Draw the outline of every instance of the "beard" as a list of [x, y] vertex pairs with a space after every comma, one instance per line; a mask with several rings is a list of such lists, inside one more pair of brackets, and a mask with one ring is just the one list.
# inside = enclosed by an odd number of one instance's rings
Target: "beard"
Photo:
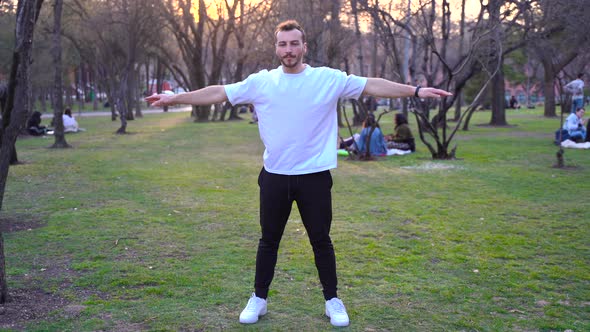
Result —
[[[287, 68], [293, 68], [297, 66], [301, 63], [302, 57], [303, 56], [288, 56], [280, 59], [282, 65]], [[287, 61], [291, 60], [290, 61], [290, 62]]]

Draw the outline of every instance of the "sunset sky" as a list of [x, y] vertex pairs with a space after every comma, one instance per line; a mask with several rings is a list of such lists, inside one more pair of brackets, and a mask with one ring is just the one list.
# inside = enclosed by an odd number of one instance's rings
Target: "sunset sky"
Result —
[[[466, 4], [467, 8], [466, 13], [468, 17], [476, 16], [480, 9], [480, 5], [478, 0], [466, 0]], [[460, 8], [462, 0], [450, 0], [451, 5], [452, 17], [453, 20], [459, 20], [461, 12]], [[215, 4], [223, 3], [223, 0], [204, 0], [208, 7], [209, 15], [216, 16], [217, 12]], [[408, 0], [380, 0], [379, 2], [383, 8], [384, 7], [391, 3], [393, 4], [393, 8], [400, 4], [407, 6]], [[411, 2], [413, 12], [419, 8], [420, 4], [429, 1], [427, 0], [410, 0]], [[246, 0], [246, 3], [252, 3], [259, 2], [258, 0]], [[198, 3], [194, 5], [197, 7]], [[437, 1], [440, 3], [441, 1]]]

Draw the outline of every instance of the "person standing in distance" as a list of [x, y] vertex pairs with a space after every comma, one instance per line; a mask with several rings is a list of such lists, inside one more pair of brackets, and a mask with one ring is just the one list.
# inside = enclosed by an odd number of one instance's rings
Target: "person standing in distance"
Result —
[[452, 95], [445, 91], [433, 88], [423, 88], [400, 84], [379, 78], [369, 78], [349, 75], [339, 70], [323, 67], [314, 68], [304, 63], [303, 58], [307, 51], [306, 36], [302, 27], [293, 19], [278, 24], [275, 33], [275, 51], [281, 64], [277, 69], [264, 70], [251, 75], [243, 81], [233, 84], [209, 86], [198, 90], [176, 95], [153, 95], [145, 99], [157, 107], [177, 104], [208, 105], [228, 100], [233, 104], [253, 104], [258, 116], [259, 133], [264, 145], [263, 166], [258, 178], [260, 193], [260, 215], [261, 237], [258, 244], [254, 285], [254, 292], [239, 317], [240, 322], [246, 324], [256, 323], [267, 311], [267, 297], [274, 274], [280, 241], [295, 200], [311, 244], [325, 300], [325, 312], [333, 326], [349, 326], [349, 318], [343, 303], [338, 297], [337, 290], [336, 258], [330, 236], [332, 217], [331, 192], [332, 178], [329, 170], [337, 167], [337, 103], [340, 98], [358, 98], [362, 95], [386, 98], [408, 97], [437, 98]]
[[580, 108], [584, 107], [584, 86], [583, 75], [584, 74], [580, 73], [575, 80], [572, 81], [565, 85], [565, 90], [572, 94], [572, 101], [571, 114], [573, 114]]

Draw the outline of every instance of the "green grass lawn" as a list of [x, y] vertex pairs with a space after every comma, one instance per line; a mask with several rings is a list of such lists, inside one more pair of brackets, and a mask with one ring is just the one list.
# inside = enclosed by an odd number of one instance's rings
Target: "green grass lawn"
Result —
[[[213, 331], [217, 330], [314, 331], [333, 330], [323, 313], [324, 303], [311, 249], [296, 207], [285, 230], [269, 301], [269, 313], [253, 326], [240, 325], [237, 318], [252, 291], [256, 249], [259, 236], [257, 176], [260, 170], [263, 148], [255, 125], [241, 122], [193, 123], [188, 113], [152, 114], [128, 123], [129, 135], [114, 135], [120, 124], [107, 117], [84, 117], [77, 120], [89, 131], [65, 136], [73, 149], [49, 150], [54, 138], [27, 138], [16, 143], [22, 165], [11, 167], [2, 216], [18, 223], [38, 223], [42, 226], [4, 234], [8, 279], [10, 290], [37, 288], [81, 309], [73, 316], [58, 308], [39, 320], [20, 325], [29, 331], [136, 331]], [[423, 143], [417, 143], [418, 153], [366, 162], [349, 161], [339, 156], [339, 167], [332, 171], [334, 215], [332, 233], [338, 264], [340, 294], [351, 317], [350, 331], [590, 331], [590, 208], [586, 202], [590, 189], [590, 150], [566, 150], [567, 169], [554, 169], [556, 148], [551, 138], [560, 120], [542, 118], [542, 110], [509, 111], [508, 120], [513, 127], [493, 128], [476, 125], [489, 122], [490, 112], [476, 113], [469, 132], [458, 133], [457, 161], [433, 161]], [[392, 116], [385, 115], [381, 124], [385, 132], [393, 131]]]

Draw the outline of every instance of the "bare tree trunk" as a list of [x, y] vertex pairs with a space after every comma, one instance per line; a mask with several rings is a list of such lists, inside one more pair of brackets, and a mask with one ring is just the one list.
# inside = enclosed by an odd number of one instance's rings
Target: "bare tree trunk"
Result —
[[82, 106], [84, 106], [86, 102], [87, 102], [89, 97], [88, 84], [88, 75], [87, 64], [83, 61], [80, 66], [80, 87]]
[[109, 107], [111, 111], [111, 119], [112, 121], [116, 121], [118, 116], [116, 102], [117, 104], [117, 93], [114, 80], [111, 78], [108, 83], [109, 85], [108, 90], [109, 88], [109, 92], [107, 96], [107, 101], [109, 105]]
[[506, 105], [505, 96], [505, 87], [503, 71], [500, 69], [493, 78], [492, 83], [492, 108], [490, 125], [497, 126], [504, 126], [508, 124], [506, 120], [505, 103]]
[[0, 111], [4, 112], [5, 104], [7, 97], [8, 90], [6, 85], [1, 83], [0, 84]]
[[[466, 0], [462, 0], [461, 10], [460, 29], [459, 53], [459, 56], [463, 56], [464, 51], [465, 37], [465, 10]], [[461, 109], [463, 101], [463, 93], [461, 92], [457, 97], [455, 108], [454, 116], [453, 120], [458, 122], [461, 117]]]
[[78, 111], [81, 115], [81, 113], [84, 107], [84, 100], [85, 98], [84, 93], [84, 89], [82, 81], [84, 75], [83, 64], [81, 64], [78, 69], [77, 78], [75, 84], [75, 92], [76, 98], [78, 102]]
[[[6, 104], [8, 96], [8, 87], [9, 86], [0, 84], [0, 108], [2, 112], [3, 115], [6, 108]], [[15, 165], [19, 163], [17, 153], [15, 148], [12, 148], [13, 151], [10, 158], [10, 165]], [[0, 147], [1, 145], [1, 135], [0, 137]], [[0, 119], [0, 123], [2, 123], [1, 121]]]
[[[555, 80], [559, 72], [578, 56], [577, 52], [573, 51], [566, 54], [561, 61], [556, 62], [552, 57], [543, 50], [537, 50], [537, 53], [541, 60], [544, 69], [543, 88], [545, 97], [544, 110], [544, 117], [556, 117], [555, 100], [556, 102], [555, 89]], [[559, 96], [560, 100], [561, 96]]]
[[[372, 44], [371, 64], [371, 68], [370, 75], [373, 77], [378, 77], [377, 72], [377, 66], [378, 44], [378, 36], [377, 31], [378, 29], [377, 24], [377, 20], [374, 14], [371, 16], [372, 20], [372, 34], [373, 34], [372, 38], [373, 46]], [[379, 5], [379, 1], [375, 0], [375, 6], [378, 7]]]
[[70, 108], [74, 107], [73, 106], [72, 93], [70, 85], [65, 87], [66, 97], [66, 105]]
[[544, 107], [544, 117], [556, 117], [555, 88], [554, 83], [555, 73], [554, 73], [546, 68], [544, 73], [543, 88], [545, 98]]
[[99, 99], [98, 97], [99, 93], [99, 85], [97, 81], [98, 76], [96, 68], [96, 66], [92, 66], [92, 70], [93, 76], [92, 84], [94, 91], [93, 107], [93, 111], [97, 111], [99, 107], [99, 103], [98, 105]]
[[[150, 84], [150, 62], [151, 62], [149, 57], [144, 64], [145, 74], [145, 83], [146, 89], [144, 92], [144, 97], [146, 97], [152, 94]], [[149, 107], [149, 104], [146, 100], [146, 107]]]
[[[156, 90], [158, 94], [162, 94], [162, 86], [165, 74], [165, 69], [161, 62], [163, 61], [159, 58], [157, 59], [156, 70]], [[164, 106], [163, 108], [163, 112], [168, 112], [168, 106]]]
[[116, 104], [119, 114], [121, 124], [120, 128], [116, 132], [116, 134], [126, 134], [126, 130], [129, 110], [127, 100], [128, 96], [127, 93], [128, 87], [127, 85], [129, 77], [128, 76], [128, 72], [122, 74], [122, 77], [119, 83], [119, 86], [116, 92]]
[[54, 0], [54, 20], [53, 43], [52, 53], [54, 70], [54, 87], [53, 91], [54, 95], [54, 123], [55, 127], [54, 134], [54, 144], [50, 147], [55, 148], [66, 148], [70, 147], [65, 138], [63, 120], [63, 98], [62, 93], [63, 89], [62, 74], [62, 57], [61, 34], [61, 23], [63, 0]]
[[[7, 91], [6, 101], [3, 105], [1, 132], [0, 139], [0, 210], [2, 209], [3, 201], [10, 162], [15, 150], [14, 144], [26, 120], [27, 114], [30, 109], [30, 67], [34, 28], [44, 0], [18, 0], [16, 13], [15, 42], [12, 66]], [[3, 238], [0, 232], [0, 303], [6, 303], [8, 296]]]
[[141, 104], [138, 97], [139, 76], [139, 70], [132, 69], [132, 76], [130, 86], [129, 98], [130, 108], [130, 113], [133, 107], [135, 110], [135, 117], [139, 117], [139, 118], [143, 117], [141, 109]]
[[364, 69], [363, 53], [362, 42], [362, 36], [359, 23], [358, 16], [357, 0], [351, 0], [351, 4], [354, 21], [355, 29], [355, 33], [357, 44], [357, 49], [358, 55], [357, 55], [359, 67], [359, 72], [360, 76], [365, 76]]
[[46, 95], [47, 93], [46, 88], [41, 88], [39, 92], [38, 97], [41, 107], [41, 111], [42, 113], [46, 113], [47, 111], [47, 104]]
[[[506, 104], [505, 95], [505, 87], [503, 69], [502, 71], [503, 56], [499, 58], [500, 63], [500, 67], [493, 79], [491, 92], [492, 96], [492, 108], [490, 125], [499, 126], [503, 126], [507, 125], [505, 108]], [[490, 17], [490, 24], [492, 25], [493, 33], [497, 36], [490, 42], [495, 43], [503, 40], [503, 28], [501, 22], [500, 15], [501, 7], [504, 3], [504, 1], [498, 0], [492, 0], [488, 2], [488, 9]]]

